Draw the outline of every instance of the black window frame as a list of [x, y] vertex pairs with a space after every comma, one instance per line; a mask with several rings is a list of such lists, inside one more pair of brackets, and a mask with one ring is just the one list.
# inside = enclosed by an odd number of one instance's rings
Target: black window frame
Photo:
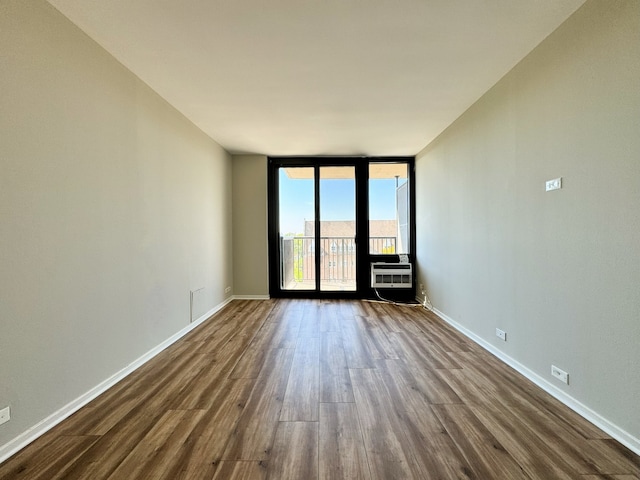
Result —
[[[396, 300], [414, 300], [416, 289], [415, 261], [416, 241], [415, 225], [416, 221], [415, 203], [415, 157], [401, 156], [379, 157], [358, 157], [342, 156], [338, 157], [270, 156], [268, 160], [268, 244], [269, 266], [269, 293], [272, 298], [325, 298], [370, 299], [376, 298], [375, 291], [371, 288], [370, 273], [370, 263], [375, 262], [398, 263], [400, 254], [382, 254], [372, 255], [369, 251], [369, 204], [368, 200], [369, 172], [369, 165], [376, 163], [404, 163], [408, 164], [409, 198], [409, 215], [410, 229], [408, 258], [414, 269], [413, 282], [410, 289], [389, 290], [384, 292], [386, 297]], [[319, 168], [329, 166], [355, 166], [356, 200], [356, 247], [357, 268], [356, 275], [357, 289], [353, 291], [322, 291], [318, 288], [320, 280], [316, 280], [316, 290], [283, 290], [280, 285], [279, 210], [279, 185], [278, 170], [283, 167], [314, 167], [315, 176], [315, 210], [316, 232], [321, 232], [319, 225]], [[315, 251], [319, 251], [320, 235], [316, 239]], [[319, 262], [320, 257], [316, 256], [316, 272], [320, 271]]]

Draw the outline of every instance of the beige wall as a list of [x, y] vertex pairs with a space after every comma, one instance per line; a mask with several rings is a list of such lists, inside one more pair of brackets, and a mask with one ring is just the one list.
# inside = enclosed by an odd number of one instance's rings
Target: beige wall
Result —
[[[426, 285], [434, 307], [635, 438], [640, 437], [640, 2], [636, 0], [590, 0], [417, 157], [417, 230], [419, 281]], [[550, 376], [551, 363], [571, 373], [568, 387]], [[545, 180], [563, 177], [563, 190], [545, 193]], [[506, 344], [495, 337], [496, 326], [508, 332]]]
[[0, 427], [0, 447], [123, 368], [189, 324], [191, 290], [204, 288], [199, 294], [199, 308], [205, 312], [224, 302], [224, 287], [232, 285], [231, 210], [231, 157], [44, 1], [4, 0], [0, 7], [0, 407], [11, 405], [12, 420]]
[[269, 296], [268, 281], [267, 207], [267, 157], [259, 155], [239, 155], [233, 157], [233, 233], [234, 245], [233, 256], [234, 278], [234, 295], [254, 297]]

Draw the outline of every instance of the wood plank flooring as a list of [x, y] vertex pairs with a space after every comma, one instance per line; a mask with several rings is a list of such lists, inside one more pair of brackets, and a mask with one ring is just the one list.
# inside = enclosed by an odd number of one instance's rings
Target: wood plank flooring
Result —
[[540, 479], [621, 480], [640, 479], [640, 458], [425, 310], [364, 301], [267, 300], [263, 301], [236, 301], [0, 466], [1, 480], [106, 479], [222, 480], [405, 479]]

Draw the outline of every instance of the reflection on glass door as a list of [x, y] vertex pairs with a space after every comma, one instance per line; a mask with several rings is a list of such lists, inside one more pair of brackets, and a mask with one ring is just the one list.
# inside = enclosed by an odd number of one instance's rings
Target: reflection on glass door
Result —
[[280, 246], [280, 289], [285, 290], [316, 290], [316, 270], [315, 253], [316, 245], [314, 233], [315, 215], [315, 184], [313, 167], [288, 167], [278, 169], [279, 191], [278, 191]]
[[355, 184], [355, 167], [351, 166], [343, 167], [319, 167], [320, 203], [320, 291], [356, 291], [356, 233]]

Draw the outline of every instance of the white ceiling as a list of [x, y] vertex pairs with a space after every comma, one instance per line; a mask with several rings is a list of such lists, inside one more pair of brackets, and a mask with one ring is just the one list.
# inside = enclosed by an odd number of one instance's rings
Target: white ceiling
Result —
[[414, 155], [428, 144], [582, 4], [582, 0], [166, 0], [48, 0], [54, 6], [229, 152], [279, 155]]

